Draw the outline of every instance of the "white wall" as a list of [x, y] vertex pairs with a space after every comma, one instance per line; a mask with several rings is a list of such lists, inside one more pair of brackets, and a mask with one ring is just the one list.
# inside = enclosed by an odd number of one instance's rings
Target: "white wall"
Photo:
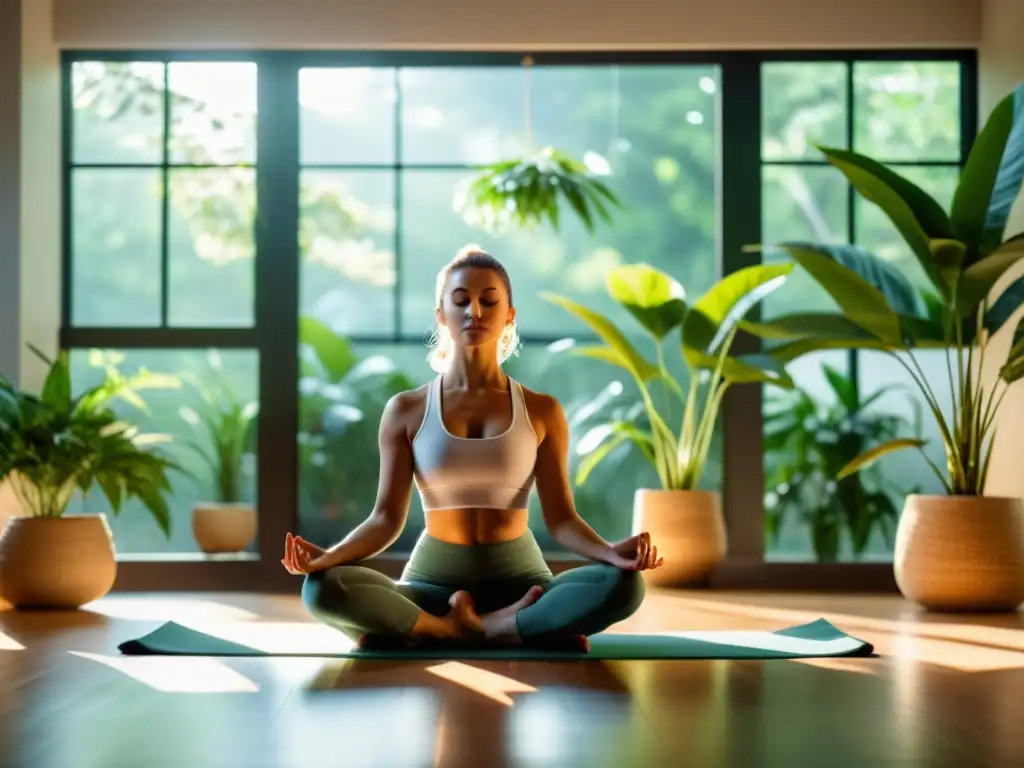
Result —
[[500, 3], [471, 3], [466, 0], [377, 0], [373, 2], [331, 2], [327, 0], [177, 0], [173, 3], [148, 0], [55, 0], [55, 36], [60, 45], [86, 47], [178, 47], [309, 48], [532, 49], [601, 48], [668, 49], [886, 47], [975, 46], [981, 32], [978, 0], [631, 0], [523, 0]]
[[52, 16], [51, 0], [22, 0], [21, 89], [20, 100], [21, 122], [21, 241], [20, 374], [22, 385], [34, 388], [40, 386], [45, 372], [38, 360], [25, 346], [29, 342], [50, 354], [56, 351], [60, 317], [61, 266], [61, 236], [60, 213], [61, 189], [59, 52], [51, 34]]
[[[983, 122], [997, 102], [1024, 79], [1024, 45], [1021, 41], [1021, 33], [1024, 29], [1024, 2], [1020, 0], [985, 0], [979, 66], [984, 75], [979, 84], [979, 120]], [[996, 422], [997, 434], [986, 493], [990, 495], [1024, 497], [1024, 453], [1019, 445], [1024, 437], [1024, 383], [1018, 381], [1007, 392]], [[983, 375], [989, 387], [998, 380], [998, 367], [1005, 361], [1015, 326], [1024, 313], [1019, 311], [997, 336], [993, 338], [987, 352]], [[1015, 205], [1007, 229], [1008, 234], [1024, 231], [1024, 194]], [[1024, 264], [1020, 264], [995, 287], [996, 295], [1007, 284], [1024, 273]]]
[[[0, 120], [0, 374], [14, 381], [19, 380], [18, 349], [20, 338], [20, 284], [19, 217], [21, 142], [17, 105], [19, 100], [21, 72], [20, 59], [20, 6], [19, 2], [0, 2], [0, 113], [8, 119]], [[14, 109], [4, 109], [9, 103]]]

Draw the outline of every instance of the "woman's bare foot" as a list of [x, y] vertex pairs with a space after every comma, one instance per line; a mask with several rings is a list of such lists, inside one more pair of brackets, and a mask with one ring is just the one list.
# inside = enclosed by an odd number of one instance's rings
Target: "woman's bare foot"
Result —
[[484, 641], [489, 645], [498, 644], [521, 644], [516, 623], [516, 616], [518, 612], [537, 601], [543, 593], [543, 586], [532, 586], [521, 599], [496, 611], [482, 615], [477, 614], [471, 597], [467, 592], [461, 591], [453, 594], [449, 602], [452, 607], [452, 614], [465, 630], [468, 638], [476, 637]]

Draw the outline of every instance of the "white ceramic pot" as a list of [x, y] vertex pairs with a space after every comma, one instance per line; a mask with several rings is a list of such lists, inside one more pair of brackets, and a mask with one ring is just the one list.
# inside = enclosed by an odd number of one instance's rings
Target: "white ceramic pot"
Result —
[[931, 495], [909, 495], [906, 500], [897, 531], [894, 556], [894, 571], [898, 587], [906, 598], [931, 610], [942, 611], [1015, 611], [1024, 601], [1024, 503], [1021, 499], [993, 497]]
[[656, 569], [643, 572], [646, 583], [652, 586], [693, 586], [706, 584], [726, 553], [726, 535], [721, 503], [719, 494], [712, 491], [695, 490], [691, 491], [640, 489], [635, 492], [632, 529], [634, 534], [646, 531], [650, 533], [653, 543], [658, 549], [658, 556], [664, 558], [664, 564]]
[[192, 518], [192, 527], [194, 538], [202, 551], [208, 553], [234, 553], [244, 551], [254, 540], [257, 530], [257, 514], [253, 505], [245, 503], [223, 503], [205, 502], [196, 505], [193, 509]]
[[41, 608], [74, 609], [105, 596], [114, 585], [117, 567], [113, 537], [105, 514], [88, 514], [59, 517], [13, 517], [7, 520], [0, 538], [0, 595], [16, 608]]

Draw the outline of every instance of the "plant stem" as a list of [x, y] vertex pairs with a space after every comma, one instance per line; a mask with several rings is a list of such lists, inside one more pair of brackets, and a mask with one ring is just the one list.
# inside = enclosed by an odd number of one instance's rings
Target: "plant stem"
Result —
[[943, 436], [951, 478], [955, 482], [954, 470], [955, 458], [951, 453], [952, 447], [954, 442], [938, 404], [926, 382], [897, 354], [890, 348], [886, 348], [886, 352], [908, 371], [924, 396], [929, 407], [932, 411], [939, 429]]

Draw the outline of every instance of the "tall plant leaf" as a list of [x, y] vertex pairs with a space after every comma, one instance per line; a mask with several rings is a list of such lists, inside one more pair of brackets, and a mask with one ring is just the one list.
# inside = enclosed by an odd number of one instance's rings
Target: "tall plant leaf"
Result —
[[1015, 382], [1024, 377], [1024, 318], [1020, 319], [1016, 328], [1006, 362], [1000, 369], [1000, 377], [1009, 384]]
[[943, 284], [935, 267], [930, 240], [956, 240], [956, 233], [950, 219], [937, 201], [912, 182], [878, 162], [858, 153], [837, 148], [819, 147], [829, 162], [841, 171], [864, 198], [876, 204], [895, 226], [936, 286], [948, 293], [948, 287]]
[[983, 257], [1001, 243], [1012, 206], [1019, 195], [1024, 175], [1024, 83], [998, 103], [975, 140], [964, 168], [952, 205], [952, 219], [959, 236], [972, 250], [968, 257], [968, 266]]
[[[785, 369], [784, 363], [778, 358], [766, 353], [754, 353], [735, 357], [726, 356], [721, 362], [721, 375], [727, 381], [734, 384], [751, 383], [772, 384], [785, 389], [793, 388], [795, 384]], [[715, 371], [719, 365], [719, 357], [706, 354], [693, 349], [687, 349], [686, 353], [689, 365], [696, 369]]]
[[[862, 182], [863, 189], [851, 179], [858, 191], [868, 199], [872, 199], [868, 193], [879, 189], [882, 185], [894, 194], [910, 212], [927, 239], [956, 239], [956, 231], [949, 217], [943, 208], [933, 197], [907, 178], [882, 164], [864, 155], [844, 149], [819, 146], [820, 150], [829, 162], [844, 172], [849, 177], [853, 170], [859, 171], [858, 179], [872, 177], [870, 181]], [[880, 203], [873, 199], [893, 221], [893, 214]]]
[[787, 364], [807, 354], [830, 350], [849, 350], [853, 349], [885, 351], [893, 347], [880, 339], [867, 337], [869, 338], [804, 338], [778, 345], [765, 352], [783, 364]]
[[576, 485], [583, 485], [596, 467], [620, 445], [628, 441], [632, 442], [651, 463], [655, 462], [655, 451], [652, 435], [629, 422], [620, 421], [596, 426], [581, 438], [581, 443], [594, 440], [597, 435], [597, 445], [586, 453], [578, 467], [575, 481]]
[[809, 273], [832, 297], [850, 320], [879, 338], [892, 344], [898, 344], [902, 336], [897, 311], [913, 315], [913, 289], [905, 278], [877, 263], [877, 259], [856, 246], [842, 245], [826, 245], [792, 242], [774, 246], [786, 252]]
[[[788, 315], [781, 315], [758, 323], [742, 322], [740, 328], [760, 338], [775, 340], [792, 340], [809, 338], [856, 339], [872, 338], [872, 334], [843, 315], [832, 313], [796, 313]], [[928, 318], [899, 315], [898, 320], [905, 345], [932, 348], [948, 347], [941, 319], [933, 320]], [[974, 335], [965, 333], [964, 338], [971, 339]], [[965, 331], [969, 324], [964, 322]]]
[[843, 315], [835, 313], [812, 312], [781, 315], [758, 322], [741, 321], [740, 329], [760, 338], [771, 339], [792, 339], [813, 336], [820, 336], [844, 338], [864, 336], [867, 332]]
[[621, 266], [611, 271], [606, 279], [606, 287], [610, 296], [629, 311], [637, 320], [657, 341], [661, 341], [682, 322], [686, 314], [685, 291], [682, 285], [669, 275], [646, 264], [640, 263]]
[[752, 307], [780, 286], [793, 269], [793, 265], [788, 263], [758, 265], [744, 268], [727, 276], [718, 282], [693, 305], [683, 324], [683, 334], [684, 353], [693, 352], [716, 354], [723, 339]]
[[868, 467], [886, 455], [907, 448], [921, 448], [926, 445], [926, 441], [918, 438], [899, 438], [875, 446], [860, 455], [846, 465], [838, 474], [836, 479], [840, 480]]
[[957, 310], [961, 317], [971, 318], [999, 279], [1024, 256], [1024, 232], [1009, 240], [993, 252], [977, 261], [965, 269], [961, 275], [957, 293]]
[[647, 381], [659, 375], [659, 369], [644, 357], [612, 321], [600, 314], [568, 298], [546, 292], [540, 294], [541, 298], [561, 307], [578, 318], [595, 332], [616, 354], [631, 373], [642, 381]]
[[986, 312], [983, 319], [983, 324], [986, 331], [993, 334], [999, 331], [1002, 327], [1024, 303], [1024, 275], [1015, 279], [999, 296]]

